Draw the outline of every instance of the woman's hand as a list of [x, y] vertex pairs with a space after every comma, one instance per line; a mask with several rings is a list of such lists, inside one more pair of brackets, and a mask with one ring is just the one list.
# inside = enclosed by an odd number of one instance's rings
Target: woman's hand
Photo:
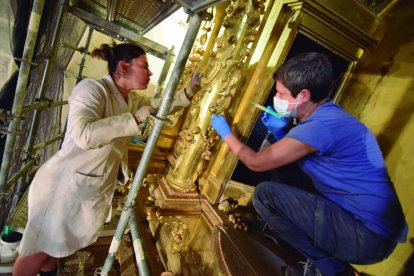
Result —
[[194, 74], [188, 86], [185, 90], [185, 92], [188, 98], [191, 99], [197, 91], [198, 92], [201, 88], [201, 77], [202, 77], [201, 73], [194, 73]]
[[140, 108], [133, 114], [138, 124], [142, 123], [146, 120], [148, 119], [149, 115], [153, 114], [155, 111], [155, 109], [150, 106], [144, 106]]

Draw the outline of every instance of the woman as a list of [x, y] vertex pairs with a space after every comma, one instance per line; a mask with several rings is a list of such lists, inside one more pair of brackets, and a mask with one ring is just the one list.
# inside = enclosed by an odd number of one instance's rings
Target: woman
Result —
[[[139, 134], [140, 126], [159, 105], [160, 100], [143, 101], [138, 95], [129, 91], [147, 88], [151, 75], [146, 54], [142, 48], [130, 43], [116, 45], [104, 44], [91, 55], [107, 61], [109, 74], [100, 80], [84, 79], [75, 87], [69, 101], [68, 125], [62, 148], [39, 169], [30, 187], [28, 199], [29, 213], [28, 220], [19, 250], [19, 255], [14, 266], [13, 275], [22, 275], [55, 275], [57, 270], [57, 258], [68, 256], [96, 241], [100, 229], [108, 214], [120, 167], [126, 180], [130, 177], [127, 169], [127, 146], [131, 136]], [[189, 105], [189, 100], [199, 87], [200, 76], [195, 75], [190, 83], [190, 87], [177, 95], [172, 104], [172, 108]]]

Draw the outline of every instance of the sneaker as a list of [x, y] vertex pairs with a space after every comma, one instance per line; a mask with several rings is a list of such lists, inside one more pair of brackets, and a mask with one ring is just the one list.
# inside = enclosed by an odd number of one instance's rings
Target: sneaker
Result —
[[286, 271], [285, 272], [285, 276], [322, 276], [321, 272], [319, 271], [317, 267], [308, 260], [307, 261], [303, 263], [299, 263], [299, 265], [287, 267]]

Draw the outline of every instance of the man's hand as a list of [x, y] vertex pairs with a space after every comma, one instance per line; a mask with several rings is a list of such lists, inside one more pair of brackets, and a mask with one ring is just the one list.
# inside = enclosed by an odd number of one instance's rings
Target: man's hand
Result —
[[[283, 138], [287, 133], [284, 128], [288, 125], [289, 121], [290, 120], [284, 117], [280, 118], [280, 119], [267, 113], [268, 112], [264, 112], [261, 118], [262, 121], [267, 128], [277, 140], [279, 140]], [[274, 110], [274, 108], [270, 106], [267, 106], [268, 109]]]
[[223, 140], [230, 134], [232, 134], [232, 132], [226, 120], [223, 116], [219, 115], [213, 115], [212, 118], [211, 125], [220, 136]]
[[137, 123], [141, 123], [145, 121], [149, 116], [149, 115], [154, 113], [156, 111], [150, 106], [144, 106], [140, 108], [133, 114], [137, 121]]
[[201, 77], [202, 77], [201, 73], [194, 73], [192, 78], [187, 88], [186, 89], [186, 95], [190, 98], [192, 98], [196, 92], [198, 92], [201, 88]]

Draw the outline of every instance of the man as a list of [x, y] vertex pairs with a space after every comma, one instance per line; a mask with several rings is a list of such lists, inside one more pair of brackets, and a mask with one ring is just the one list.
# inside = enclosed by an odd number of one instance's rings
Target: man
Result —
[[[255, 190], [253, 205], [258, 213], [281, 239], [287, 242], [306, 257], [324, 275], [352, 275], [353, 271], [349, 263], [368, 264], [379, 262], [388, 256], [394, 249], [397, 243], [406, 241], [408, 228], [399, 201], [389, 177], [382, 154], [374, 136], [368, 128], [329, 99], [332, 89], [332, 66], [327, 57], [319, 53], [310, 52], [301, 54], [289, 60], [275, 72], [276, 90], [274, 101], [275, 110], [284, 118], [265, 115], [262, 120], [275, 137], [281, 140], [258, 152], [254, 151], [234, 136], [224, 117], [217, 115], [213, 115], [212, 126], [237, 157], [252, 171], [267, 171], [296, 162], [314, 187], [314, 192], [296, 187], [294, 183], [288, 183], [268, 181], [260, 183]], [[287, 118], [296, 118], [297, 125], [286, 133]], [[288, 268], [288, 273], [295, 272], [293, 268]]]

